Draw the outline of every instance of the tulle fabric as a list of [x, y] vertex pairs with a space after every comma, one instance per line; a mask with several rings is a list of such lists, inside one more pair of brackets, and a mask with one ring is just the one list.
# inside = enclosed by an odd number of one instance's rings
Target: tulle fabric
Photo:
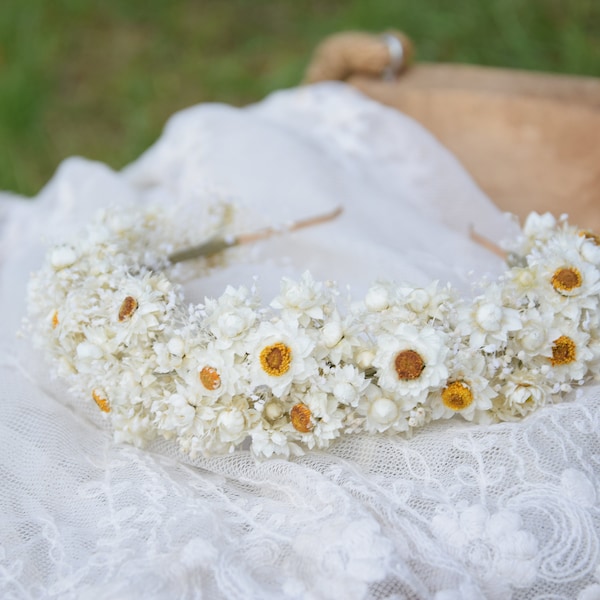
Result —
[[264, 242], [248, 250], [242, 261], [185, 286], [190, 302], [221, 293], [227, 284], [258, 284], [267, 302], [277, 291], [281, 276], [298, 276], [308, 268], [317, 279], [334, 279], [358, 298], [378, 277], [421, 285], [433, 280], [448, 281], [468, 295], [475, 280], [501, 273], [500, 259], [468, 240], [469, 225], [496, 241], [509, 233], [515, 224], [492, 205], [458, 164], [426, 131], [399, 113], [376, 104], [340, 83], [279, 92], [256, 105], [241, 110], [219, 105], [195, 106], [172, 117], [158, 143], [120, 174], [100, 164], [74, 158], [66, 161], [36, 200], [0, 196], [0, 534], [0, 598], [261, 598], [359, 599], [600, 598], [598, 480], [600, 457], [598, 387], [588, 385], [563, 403], [551, 405], [519, 423], [483, 427], [461, 422], [431, 425], [410, 440], [381, 436], [356, 436], [338, 440], [328, 452], [314, 452], [297, 459], [257, 462], [244, 450], [222, 457], [189, 460], [167, 441], [143, 450], [115, 444], [95, 405], [83, 408], [58, 381], [49, 380], [46, 364], [20, 330], [28, 274], [39, 266], [47, 244], [79, 230], [100, 207], [135, 205], [151, 201], [193, 206], [217, 194], [239, 203], [252, 227], [284, 222], [344, 206], [344, 215], [334, 222]]

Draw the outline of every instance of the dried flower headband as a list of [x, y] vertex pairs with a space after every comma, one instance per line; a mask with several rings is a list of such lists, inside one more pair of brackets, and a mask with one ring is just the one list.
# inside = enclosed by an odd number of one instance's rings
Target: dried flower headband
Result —
[[[421, 289], [389, 282], [374, 283], [361, 303], [341, 302], [341, 292], [332, 284], [315, 282], [308, 272], [298, 281], [282, 280], [280, 294], [265, 308], [254, 289], [228, 287], [220, 297], [192, 307], [185, 304], [180, 286], [170, 280], [179, 274], [173, 263], [188, 256], [173, 252], [173, 239], [185, 247], [191, 240], [182, 220], [153, 209], [101, 215], [81, 239], [52, 249], [43, 268], [32, 277], [29, 290], [29, 313], [36, 341], [48, 353], [54, 374], [67, 379], [76, 402], [95, 403], [111, 422], [116, 440], [142, 445], [158, 437], [173, 439], [190, 455], [228, 453], [246, 443], [256, 457], [301, 455], [306, 449], [325, 448], [336, 438], [352, 433], [407, 434], [429, 422], [458, 415], [478, 423], [518, 420], [600, 374], [600, 248], [598, 238], [547, 215], [529, 215], [520, 238], [511, 244], [508, 269], [497, 282], [487, 282], [476, 297], [462, 300], [449, 285], [434, 283]], [[200, 247], [198, 265], [204, 269], [221, 264], [231, 252], [216, 252], [230, 245], [272, 234], [272, 229], [248, 238], [212, 235], [222, 229], [228, 209], [222, 206], [219, 225], [208, 224], [203, 234], [212, 241]], [[324, 219], [296, 223], [301, 227]]]

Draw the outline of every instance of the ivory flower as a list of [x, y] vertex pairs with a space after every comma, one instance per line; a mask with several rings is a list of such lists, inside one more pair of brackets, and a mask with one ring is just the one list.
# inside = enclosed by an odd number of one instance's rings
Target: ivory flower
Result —
[[445, 360], [447, 353], [447, 335], [430, 327], [419, 329], [412, 325], [399, 324], [396, 329], [394, 335], [384, 334], [379, 337], [376, 344], [376, 352], [373, 364], [377, 369], [378, 385], [388, 393], [398, 394], [404, 407], [408, 409], [425, 399], [429, 391], [433, 390], [440, 386], [446, 378], [448, 372]]
[[[399, 434], [456, 415], [478, 423], [522, 418], [600, 374], [600, 247], [598, 237], [547, 215], [531, 215], [520, 238], [509, 247], [511, 267], [495, 282], [483, 282], [473, 298], [460, 299], [450, 286], [434, 282], [421, 288], [382, 280], [370, 287], [363, 302], [340, 301], [341, 293], [333, 283], [316, 282], [308, 272], [298, 281], [283, 279], [278, 297], [264, 306], [255, 288], [228, 286], [218, 298], [187, 306], [179, 282], [228, 261], [230, 252], [188, 265], [170, 265], [168, 253], [214, 235], [233, 232], [230, 208], [218, 201], [211, 209], [201, 209], [197, 228], [190, 228], [176, 208], [103, 211], [86, 233], [51, 249], [44, 265], [32, 278], [28, 291], [30, 328], [35, 342], [47, 352], [53, 373], [67, 380], [71, 402], [97, 410], [112, 426], [116, 440], [142, 445], [158, 437], [175, 440], [190, 455], [232, 452], [248, 438], [251, 452], [258, 457], [301, 455], [306, 449], [327, 448], [336, 438], [350, 433]], [[480, 521], [500, 521], [484, 515]]]

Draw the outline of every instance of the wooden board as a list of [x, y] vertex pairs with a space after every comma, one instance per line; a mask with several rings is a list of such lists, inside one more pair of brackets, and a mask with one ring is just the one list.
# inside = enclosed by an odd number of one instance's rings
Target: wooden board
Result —
[[531, 209], [539, 212], [568, 213], [572, 222], [589, 229], [600, 231], [600, 79], [546, 74], [462, 65], [418, 64], [393, 83], [356, 75], [349, 78], [350, 83], [374, 99], [397, 108], [420, 122], [454, 153], [486, 193], [502, 208], [524, 217]]

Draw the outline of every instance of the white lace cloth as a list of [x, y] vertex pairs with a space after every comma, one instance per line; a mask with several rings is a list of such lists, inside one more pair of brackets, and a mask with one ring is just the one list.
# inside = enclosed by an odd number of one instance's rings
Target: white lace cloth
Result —
[[468, 294], [472, 280], [502, 270], [498, 258], [468, 240], [468, 224], [496, 240], [511, 226], [475, 186], [456, 161], [414, 122], [365, 98], [341, 84], [326, 84], [283, 92], [245, 110], [207, 104], [176, 114], [155, 146], [121, 174], [82, 159], [68, 159], [34, 202], [0, 195], [0, 598], [116, 599], [135, 598], [274, 598], [355, 599], [600, 598], [599, 488], [600, 416], [598, 388], [588, 387], [569, 402], [546, 407], [521, 423], [483, 427], [459, 422], [428, 427], [410, 440], [367, 436], [339, 440], [328, 453], [315, 452], [300, 459], [256, 463], [245, 451], [219, 458], [186, 461], [165, 441], [147, 450], [115, 445], [95, 412], [76, 413], [60, 383], [48, 381], [44, 365], [27, 340], [14, 337], [23, 314], [27, 274], [38, 267], [48, 242], [73, 232], [101, 206], [177, 199], [200, 203], [208, 191], [222, 193], [246, 207], [260, 225], [319, 213], [342, 203], [345, 214], [335, 222], [262, 243], [249, 252], [246, 261], [187, 286], [190, 300], [221, 293], [226, 283], [250, 284], [256, 272], [265, 298], [274, 296], [280, 276], [311, 270], [316, 279], [336, 279], [358, 296], [380, 276], [420, 284], [435, 279], [450, 281]]

